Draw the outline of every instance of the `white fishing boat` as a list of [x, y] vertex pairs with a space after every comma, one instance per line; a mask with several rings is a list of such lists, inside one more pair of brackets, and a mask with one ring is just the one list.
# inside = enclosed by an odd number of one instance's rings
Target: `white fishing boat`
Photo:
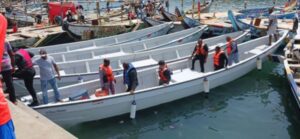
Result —
[[[124, 114], [131, 112], [133, 116], [135, 112], [134, 109], [130, 109], [135, 101], [136, 111], [166, 103], [203, 92], [209, 92], [209, 89], [214, 88], [234, 80], [248, 73], [256, 67], [260, 60], [264, 59], [271, 53], [275, 51], [284, 40], [287, 35], [288, 31], [281, 31], [279, 40], [268, 46], [268, 35], [239, 45], [240, 62], [221, 70], [213, 71], [213, 53], [211, 52], [208, 57], [207, 64], [205, 65], [206, 71], [205, 73], [190, 70], [190, 61], [186, 59], [167, 64], [173, 73], [171, 83], [167, 85], [158, 86], [157, 66], [145, 69], [139, 70], [138, 71], [139, 86], [133, 95], [127, 92], [124, 92], [125, 87], [123, 84], [123, 79], [122, 75], [116, 76], [117, 83], [115, 87], [117, 93], [114, 95], [110, 95], [102, 97], [94, 97], [95, 90], [99, 88], [99, 80], [95, 80], [82, 83], [61, 88], [59, 90], [63, 98], [66, 98], [66, 102], [52, 103], [45, 105], [35, 106], [34, 109], [48, 118], [60, 125], [73, 124], [89, 121], [98, 120]], [[89, 94], [90, 98], [82, 100], [68, 101], [69, 97], [82, 92], [85, 92]], [[29, 101], [31, 97], [23, 97], [23, 101]], [[50, 101], [53, 102], [53, 93], [50, 93]], [[186, 53], [185, 51], [177, 51], [180, 55]], [[42, 98], [41, 94], [38, 94], [39, 99]], [[158, 55], [165, 56], [163, 52]]]
[[[180, 31], [173, 33], [149, 39], [121, 44], [108, 47], [98, 47], [84, 50], [67, 52], [58, 53], [50, 54], [55, 60], [57, 62], [61, 63], [65, 62], [81, 60], [90, 59], [95, 59], [100, 58], [104, 56], [119, 56], [126, 55], [138, 52], [165, 47], [177, 45], [186, 43], [198, 40], [207, 28], [206, 26], [202, 26], [200, 27], [193, 28], [186, 30]], [[39, 58], [39, 55], [36, 55], [35, 58]]]
[[[92, 80], [98, 78], [98, 66], [103, 62], [103, 58], [109, 58], [111, 61], [111, 65], [114, 70], [115, 74], [120, 74], [122, 69], [121, 68], [121, 62], [132, 62], [135, 67], [139, 69], [144, 68], [151, 66], [156, 65], [159, 60], [166, 60], [166, 62], [170, 62], [178, 60], [189, 57], [194, 49], [194, 47], [198, 41], [194, 41], [194, 42], [168, 47], [161, 52], [161, 49], [157, 49], [131, 54], [115, 56], [109, 55], [103, 56], [96, 59], [85, 60], [81, 60], [70, 62], [60, 63], [56, 64], [60, 67], [61, 80], [57, 82], [59, 87], [74, 84], [80, 82]], [[236, 41], [240, 43], [244, 41], [247, 37], [248, 31], [239, 31], [241, 32], [236, 32], [216, 37], [205, 39], [204, 42], [208, 45], [210, 50], [213, 50], [217, 44], [225, 46], [226, 42], [226, 37], [229, 36], [236, 40]], [[14, 84], [16, 92], [19, 96], [23, 96], [28, 93], [24, 86], [25, 86], [23, 81], [18, 79], [19, 80], [14, 80]], [[36, 66], [36, 72], [37, 74], [34, 80], [34, 86], [36, 91], [40, 91], [40, 85], [39, 70]], [[160, 55], [163, 52], [169, 54]]]
[[[114, 45], [128, 42], [137, 41], [138, 41], [155, 37], [166, 34], [173, 26], [173, 24], [171, 23], [167, 23], [160, 25], [140, 30], [133, 32], [126, 33], [109, 37], [102, 38], [85, 41], [56, 45], [48, 46], [43, 48], [50, 54], [50, 53], [67, 52], [94, 47], [101, 47]], [[32, 48], [27, 50], [30, 50], [28, 51], [35, 53], [33, 54], [38, 54], [40, 48]]]

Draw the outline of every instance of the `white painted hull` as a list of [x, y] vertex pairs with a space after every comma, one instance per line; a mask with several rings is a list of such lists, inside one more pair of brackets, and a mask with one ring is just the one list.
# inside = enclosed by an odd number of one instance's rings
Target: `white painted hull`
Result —
[[[135, 94], [135, 98], [137, 105], [137, 110], [140, 110], [166, 103], [203, 92], [203, 81], [205, 77], [209, 80], [210, 88], [214, 88], [236, 79], [248, 73], [256, 67], [257, 58], [266, 58], [270, 53], [274, 52], [283, 41], [287, 33], [286, 31], [283, 36], [276, 43], [269, 47], [257, 48], [256, 44], [265, 45], [267, 42], [267, 36], [263, 38], [263, 41], [254, 43], [251, 41], [241, 45], [244, 47], [240, 47], [239, 51], [244, 53], [240, 56], [243, 60], [239, 63], [228, 68], [217, 71], [208, 72], [204, 74], [198, 73], [192, 73], [196, 75], [196, 77], [190, 77], [190, 79], [183, 79], [179, 82], [172, 83], [167, 86], [158, 86], [147, 88], [143, 82], [151, 79], [150, 73], [156, 73], [157, 66], [155, 67], [139, 71], [139, 73], [144, 75], [139, 76], [142, 80], [140, 85], [142, 89], [137, 90]], [[131, 104], [133, 100], [133, 96], [128, 93], [121, 93], [116, 95], [99, 98], [56, 104], [35, 107], [34, 109], [60, 125], [81, 123], [82, 122], [97, 120], [111, 117], [123, 114], [129, 113]], [[65, 91], [66, 94], [72, 94], [67, 89], [74, 90], [84, 87], [88, 87], [90, 91], [97, 87], [97, 81], [91, 81], [89, 82], [60, 89]], [[170, 68], [186, 68], [186, 59], [169, 65]], [[121, 76], [119, 76], [117, 82], [121, 81]], [[212, 60], [208, 60], [209, 64], [211, 65]], [[211, 53], [209, 58], [212, 58]]]

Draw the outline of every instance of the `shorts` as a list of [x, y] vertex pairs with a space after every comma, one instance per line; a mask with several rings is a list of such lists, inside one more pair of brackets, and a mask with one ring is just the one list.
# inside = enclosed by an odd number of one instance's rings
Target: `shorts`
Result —
[[7, 123], [1, 126], [0, 127], [0, 139], [16, 139], [16, 137], [14, 131], [14, 126], [12, 120], [9, 120]]

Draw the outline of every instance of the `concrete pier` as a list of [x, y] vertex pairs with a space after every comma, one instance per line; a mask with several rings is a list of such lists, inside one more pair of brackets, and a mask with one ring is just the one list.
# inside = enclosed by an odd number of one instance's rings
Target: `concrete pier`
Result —
[[17, 139], [76, 139], [76, 137], [71, 134], [51, 121], [49, 120], [45, 117], [37, 112], [26, 106], [21, 102], [20, 103], [19, 101], [17, 105], [15, 105], [9, 102], [9, 106], [11, 111], [12, 116], [15, 127], [15, 131]]

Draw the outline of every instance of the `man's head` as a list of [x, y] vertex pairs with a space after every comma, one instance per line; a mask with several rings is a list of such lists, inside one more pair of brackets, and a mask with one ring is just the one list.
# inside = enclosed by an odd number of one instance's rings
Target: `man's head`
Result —
[[218, 45], [215, 49], [216, 54], [217, 53], [221, 51], [221, 47], [219, 46]]
[[110, 60], [108, 59], [104, 59], [103, 62], [104, 66], [109, 66], [110, 64]]
[[121, 65], [123, 65], [123, 69], [126, 70], [128, 69], [129, 65], [129, 64], [125, 62]]
[[40, 49], [39, 53], [42, 59], [47, 59], [47, 53], [45, 49]]
[[161, 60], [158, 62], [159, 68], [163, 68], [165, 65], [165, 61], [163, 60]]
[[228, 36], [226, 37], [226, 41], [231, 41], [232, 38]]
[[199, 46], [201, 46], [203, 42], [202, 38], [201, 40], [200, 38], [198, 41]]

